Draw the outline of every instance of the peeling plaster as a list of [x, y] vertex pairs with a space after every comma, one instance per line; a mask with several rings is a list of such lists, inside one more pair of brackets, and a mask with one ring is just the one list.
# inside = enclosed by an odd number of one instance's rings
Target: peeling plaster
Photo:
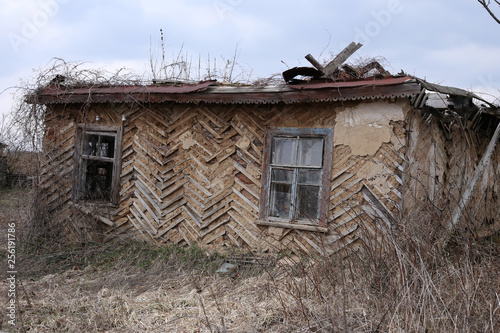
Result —
[[193, 135], [191, 131], [187, 131], [180, 136], [179, 135], [179, 139], [182, 143], [182, 148], [186, 150], [193, 146], [195, 143], [194, 138], [193, 140]]
[[347, 108], [337, 114], [334, 135], [334, 142], [336, 146], [342, 144], [350, 147], [353, 155], [364, 156], [369, 155], [373, 156], [384, 142], [391, 142], [394, 138], [392, 126], [390, 124], [391, 121], [397, 121], [406, 119], [403, 111], [404, 103], [390, 103], [386, 101], [379, 101], [372, 103], [363, 103], [353, 108]]

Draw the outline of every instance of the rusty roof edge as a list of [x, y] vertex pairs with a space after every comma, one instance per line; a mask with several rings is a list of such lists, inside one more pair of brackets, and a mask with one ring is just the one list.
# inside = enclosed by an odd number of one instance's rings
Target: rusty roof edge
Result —
[[178, 85], [164, 85], [160, 84], [146, 85], [122, 86], [100, 86], [78, 87], [67, 87], [63, 85], [58, 85], [50, 84], [43, 88], [38, 93], [27, 95], [27, 102], [31, 104], [43, 104], [47, 98], [58, 99], [62, 102], [71, 103], [71, 99], [77, 96], [88, 96], [89, 98], [95, 94], [100, 95], [107, 95], [120, 94], [124, 95], [147, 94], [180, 94], [195, 93], [207, 90], [211, 86], [216, 84], [216, 80], [209, 80], [205, 81], [201, 81], [196, 84], [184, 84], [180, 81]]
[[395, 76], [380, 78], [375, 77], [364, 79], [348, 81], [318, 82], [310, 81], [311, 82], [289, 84], [288, 86], [294, 89], [309, 90], [335, 88], [360, 87], [358, 86], [386, 86], [403, 84], [408, 83], [413, 83], [417, 82], [415, 78], [405, 75], [403, 76]]
[[112, 93], [174, 93], [172, 94], [183, 93], [181, 94], [203, 91], [207, 89], [211, 86], [216, 84], [217, 80], [209, 80], [205, 81], [201, 81], [195, 84], [190, 83], [178, 82], [178, 84], [154, 84], [148, 85], [126, 86], [112, 86], [81, 88], [77, 88], [73, 90], [78, 90], [82, 89], [84, 91], [100, 92], [105, 93], [107, 92]]
[[52, 88], [38, 95], [38, 100], [31, 102], [42, 104], [75, 103], [91, 102], [95, 103], [112, 102], [131, 102], [139, 100], [143, 102], [163, 102], [170, 101], [182, 103], [197, 102], [238, 104], [245, 103], [263, 104], [284, 102], [289, 103], [373, 99], [396, 97], [411, 97], [420, 92], [421, 87], [412, 79], [398, 77], [396, 81], [392, 79], [369, 80], [370, 84], [363, 83], [355, 84], [343, 82], [321, 84], [315, 89], [315, 83], [307, 89], [298, 89], [286, 84], [282, 85], [258, 87], [250, 86], [224, 86], [214, 85], [213, 81], [189, 87], [155, 86], [115, 87], [103, 87], [91, 89], [78, 88], [65, 90]]
[[[317, 91], [313, 90], [303, 91], [298, 90], [264, 94], [260, 93], [234, 94], [224, 93], [215, 93], [207, 91], [195, 94], [155, 94], [135, 96], [122, 96], [118, 100], [115, 96], [109, 95], [97, 95], [93, 96], [92, 103], [120, 102], [127, 103], [140, 101], [141, 102], [159, 103], [164, 102], [187, 103], [198, 103], [202, 102], [216, 104], [272, 104], [283, 103], [287, 104], [325, 102], [365, 100], [374, 100], [388, 98], [410, 98], [416, 95], [420, 92], [420, 86], [415, 84], [410, 86], [402, 87], [399, 89], [389, 89], [389, 87], [384, 87], [375, 90], [370, 87], [347, 88], [340, 91], [336, 90], [325, 90]], [[86, 96], [72, 96], [71, 103], [83, 103], [87, 101]], [[45, 101], [45, 104], [64, 104], [68, 102], [63, 99], [53, 99]]]

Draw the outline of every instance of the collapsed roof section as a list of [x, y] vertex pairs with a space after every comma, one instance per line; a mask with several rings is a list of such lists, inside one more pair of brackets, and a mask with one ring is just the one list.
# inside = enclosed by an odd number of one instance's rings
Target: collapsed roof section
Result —
[[412, 106], [429, 114], [429, 117], [435, 117], [447, 125], [444, 127], [450, 127], [454, 122], [463, 128], [468, 127], [467, 123], [471, 120], [473, 124], [478, 119], [481, 114], [492, 116], [500, 119], [500, 108], [477, 95], [469, 91], [462, 89], [434, 84], [415, 77], [416, 82], [421, 86], [421, 90], [419, 94], [412, 97], [411, 102]]

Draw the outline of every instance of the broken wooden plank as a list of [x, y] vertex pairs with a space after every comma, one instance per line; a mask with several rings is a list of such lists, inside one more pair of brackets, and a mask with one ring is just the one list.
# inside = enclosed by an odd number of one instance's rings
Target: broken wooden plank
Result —
[[362, 47], [362, 44], [353, 42], [351, 42], [348, 46], [335, 57], [331, 62], [326, 65], [323, 72], [324, 72], [325, 76], [331, 76], [337, 68], [341, 65], [353, 54], [360, 48]]
[[260, 225], [277, 227], [295, 229], [300, 230], [313, 231], [326, 233], [330, 230], [326, 227], [323, 227], [311, 225], [299, 224], [280, 222], [269, 221], [257, 220], [254, 224]]
[[367, 73], [373, 69], [376, 69], [381, 75], [385, 76], [389, 76], [391, 74], [387, 71], [386, 71], [380, 63], [376, 61], [373, 61], [368, 64], [362, 67], [359, 71], [361, 76], [363, 76]]
[[114, 227], [115, 225], [112, 221], [104, 217], [97, 214], [89, 208], [85, 207], [82, 205], [69, 201], [67, 205], [72, 206], [87, 215], [89, 215], [99, 220], [103, 223], [109, 226]]
[[305, 56], [305, 59], [309, 61], [316, 69], [323, 73], [324, 73], [325, 70], [323, 66], [310, 54], [309, 54]]

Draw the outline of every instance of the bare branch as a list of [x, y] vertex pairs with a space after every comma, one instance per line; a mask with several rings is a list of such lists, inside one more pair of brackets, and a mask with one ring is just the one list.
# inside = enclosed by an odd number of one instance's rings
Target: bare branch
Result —
[[[499, 24], [500, 24], [500, 19], [494, 14], [490, 8], [491, 1], [482, 0], [478, 0], [478, 1], [486, 10], [493, 19]], [[496, 4], [497, 3], [500, 7], [500, 1], [498, 0], [494, 0]]]

